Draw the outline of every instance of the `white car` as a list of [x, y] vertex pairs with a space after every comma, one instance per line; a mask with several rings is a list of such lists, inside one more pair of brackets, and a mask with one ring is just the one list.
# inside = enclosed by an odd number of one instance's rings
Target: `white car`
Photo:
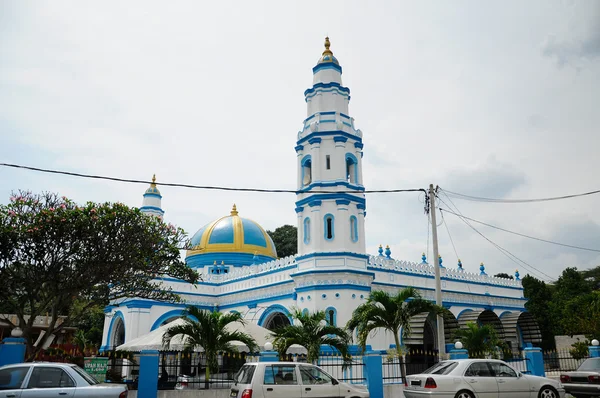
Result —
[[490, 359], [463, 359], [442, 361], [420, 374], [407, 376], [407, 381], [404, 391], [405, 398], [420, 398], [432, 396], [439, 398], [565, 398], [565, 390], [559, 381], [543, 377], [528, 375], [522, 373], [514, 369], [502, 361]]
[[344, 398], [369, 398], [369, 393], [366, 386], [340, 382], [316, 366], [310, 364], [293, 362], [259, 362], [244, 364], [238, 373], [234, 376], [235, 381], [230, 390], [230, 398], [325, 398], [329, 397]]

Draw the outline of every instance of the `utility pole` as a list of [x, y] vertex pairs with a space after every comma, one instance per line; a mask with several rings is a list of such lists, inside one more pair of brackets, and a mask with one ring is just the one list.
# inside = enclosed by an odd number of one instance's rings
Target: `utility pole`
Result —
[[[435, 192], [433, 184], [430, 184], [429, 190], [430, 206], [430, 210], [432, 229], [433, 251], [433, 266], [435, 270], [435, 291], [436, 303], [439, 307], [443, 305], [441, 287], [441, 270], [439, 264], [439, 255], [438, 246], [435, 199]], [[445, 354], [445, 337], [443, 316], [441, 314], [437, 316], [437, 333], [438, 349], [440, 354]]]

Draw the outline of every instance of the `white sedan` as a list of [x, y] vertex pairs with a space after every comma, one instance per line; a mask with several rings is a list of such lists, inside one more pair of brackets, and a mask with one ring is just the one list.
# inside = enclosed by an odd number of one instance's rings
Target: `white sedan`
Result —
[[422, 398], [426, 397], [447, 398], [565, 398], [565, 390], [559, 381], [543, 377], [528, 375], [522, 373], [514, 369], [502, 361], [490, 359], [463, 359], [443, 361], [420, 374], [407, 376], [407, 383], [404, 390], [405, 398]]

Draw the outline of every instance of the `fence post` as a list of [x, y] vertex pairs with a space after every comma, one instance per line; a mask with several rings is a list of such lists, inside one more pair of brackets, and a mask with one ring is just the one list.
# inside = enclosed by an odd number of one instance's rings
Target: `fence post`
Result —
[[597, 339], [593, 339], [595, 340], [592, 340], [592, 344], [593, 345], [589, 346], [589, 356], [592, 358], [596, 358], [600, 357], [600, 343]]
[[536, 376], [540, 376], [545, 377], [545, 371], [544, 367], [543, 354], [541, 348], [532, 346], [531, 343], [527, 343], [526, 347], [524, 349], [524, 354], [526, 361], [527, 369], [529, 373]]
[[158, 389], [159, 361], [159, 352], [156, 350], [142, 350], [140, 354], [138, 390], [137, 398], [156, 398]]
[[0, 347], [0, 366], [24, 362], [26, 350], [26, 340], [20, 336], [23, 334], [20, 328], [14, 328], [11, 332], [11, 337], [4, 338]]
[[260, 352], [260, 355], [259, 362], [275, 362], [279, 361], [279, 357], [277, 352], [273, 351], [273, 347], [272, 343], [268, 342], [266, 342], [264, 346], [264, 351]]
[[382, 357], [379, 353], [367, 352], [363, 359], [365, 373], [367, 385], [369, 392], [370, 398], [383, 398], [383, 384]]
[[452, 348], [449, 352], [449, 358], [452, 360], [462, 359], [466, 359], [469, 358], [468, 354], [468, 350], [464, 349], [463, 348], [463, 344], [459, 341], [454, 344]]

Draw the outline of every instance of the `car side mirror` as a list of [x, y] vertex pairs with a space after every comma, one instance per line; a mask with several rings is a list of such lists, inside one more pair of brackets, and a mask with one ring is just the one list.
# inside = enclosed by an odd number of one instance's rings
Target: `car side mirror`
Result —
[[338, 385], [339, 383], [336, 379], [332, 378], [332, 384], [334, 385]]
[[517, 378], [518, 378], [522, 377], [522, 373], [521, 372], [517, 372]]

